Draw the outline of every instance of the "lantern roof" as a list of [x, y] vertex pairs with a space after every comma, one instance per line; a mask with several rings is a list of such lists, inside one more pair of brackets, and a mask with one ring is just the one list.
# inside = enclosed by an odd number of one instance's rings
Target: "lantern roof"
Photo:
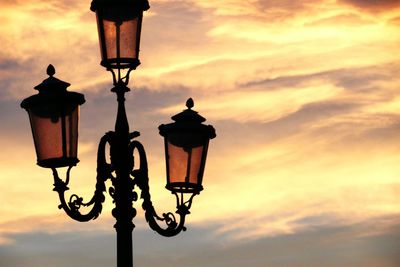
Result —
[[70, 84], [54, 77], [55, 71], [54, 66], [50, 64], [47, 69], [47, 74], [50, 76], [44, 80], [38, 85], [33, 88], [39, 91], [39, 93], [31, 96], [23, 100], [21, 104], [22, 108], [28, 109], [35, 106], [52, 103], [55, 104], [77, 104], [81, 105], [85, 102], [84, 95], [76, 92], [66, 91]]
[[194, 102], [192, 98], [190, 98], [186, 101], [186, 105], [187, 109], [171, 117], [171, 119], [172, 119], [177, 122], [186, 122], [201, 123], [207, 120], [195, 111], [191, 109], [194, 107]]
[[125, 5], [133, 4], [140, 11], [145, 11], [149, 9], [150, 7], [148, 0], [92, 0], [90, 10], [94, 12], [103, 7], [108, 7], [112, 6]]
[[52, 90], [65, 91], [70, 85], [70, 83], [65, 82], [54, 77], [53, 77], [55, 73], [55, 69], [53, 65], [51, 63], [47, 68], [46, 72], [49, 77], [44, 80], [38, 85], [33, 88], [39, 91], [39, 92], [48, 90]]
[[210, 125], [206, 125], [202, 123], [207, 120], [191, 108], [195, 107], [194, 106], [194, 102], [192, 98], [189, 98], [186, 102], [187, 109], [171, 117], [175, 122], [171, 123], [165, 125], [163, 124], [159, 126], [160, 135], [165, 136], [171, 132], [198, 132], [196, 133], [207, 135], [207, 137], [211, 139], [216, 137], [215, 129]]

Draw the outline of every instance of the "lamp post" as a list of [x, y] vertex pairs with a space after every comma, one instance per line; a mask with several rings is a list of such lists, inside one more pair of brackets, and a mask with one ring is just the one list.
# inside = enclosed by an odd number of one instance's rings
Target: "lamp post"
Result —
[[[139, 197], [143, 199], [142, 207], [145, 212], [145, 217], [151, 229], [164, 236], [173, 236], [185, 230], [185, 218], [189, 213], [193, 198], [203, 189], [202, 182], [209, 140], [216, 136], [213, 126], [202, 124], [206, 120], [192, 109], [194, 104], [191, 98], [186, 102], [187, 109], [171, 118], [175, 121], [159, 127], [160, 133], [164, 138], [167, 173], [167, 181], [166, 188], [175, 195], [177, 205], [176, 216], [171, 212], [158, 215], [152, 205], [148, 182], [148, 171], [146, 155], [143, 145], [134, 139], [140, 135], [137, 131], [130, 132], [125, 109], [125, 93], [129, 91], [128, 85], [130, 72], [140, 64], [139, 53], [140, 35], [143, 11], [149, 8], [148, 0], [93, 0], [90, 9], [96, 13], [102, 59], [100, 64], [112, 73], [114, 87], [110, 90], [117, 95], [118, 107], [114, 131], [108, 132], [100, 139], [97, 156], [97, 173], [95, 191], [90, 201], [84, 202], [82, 198], [73, 193], [67, 201], [64, 193], [69, 190], [70, 171], [79, 161], [77, 157], [79, 108], [85, 101], [83, 94], [68, 91], [67, 88], [70, 84], [55, 78], [55, 69], [51, 64], [47, 69], [48, 78], [36, 87], [39, 93], [23, 100], [20, 106], [28, 111], [39, 166], [52, 169], [54, 180], [54, 190], [58, 193], [60, 201], [59, 208], [64, 210], [72, 219], [83, 222], [98, 218], [102, 210], [102, 204], [105, 200], [106, 181], [111, 179], [112, 185], [108, 190], [116, 205], [111, 214], [116, 218], [115, 228], [117, 233], [117, 267], [133, 267], [132, 244], [133, 219], [137, 213], [133, 205], [139, 196], [133, 189], [138, 188], [142, 191]], [[60, 167], [67, 167], [66, 178], [61, 180], [57, 170]], [[138, 168], [134, 169], [134, 150], [138, 152], [140, 164]], [[106, 144], [110, 147], [110, 164], [106, 160]], [[87, 214], [80, 211], [80, 207], [91, 207]], [[125, 69], [125, 76], [121, 75]]]

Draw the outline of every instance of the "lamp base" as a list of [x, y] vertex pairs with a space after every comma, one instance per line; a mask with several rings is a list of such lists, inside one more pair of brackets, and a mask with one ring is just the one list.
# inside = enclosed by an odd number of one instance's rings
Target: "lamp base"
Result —
[[74, 157], [61, 157], [59, 158], [52, 158], [48, 159], [40, 160], [37, 161], [37, 165], [44, 168], [56, 168], [63, 167], [76, 166], [79, 161], [79, 159]]

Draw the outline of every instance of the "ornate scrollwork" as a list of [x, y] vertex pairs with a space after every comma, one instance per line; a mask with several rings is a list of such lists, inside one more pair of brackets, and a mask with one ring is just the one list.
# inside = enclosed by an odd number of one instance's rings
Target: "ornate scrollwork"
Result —
[[[113, 169], [112, 165], [107, 163], [105, 157], [105, 147], [108, 142], [112, 147], [112, 140], [113, 132], [110, 132], [103, 136], [100, 141], [98, 149], [97, 168], [96, 189], [91, 200], [85, 203], [82, 198], [75, 194], [71, 195], [68, 202], [65, 199], [65, 191], [69, 190], [68, 186], [72, 165], [68, 168], [65, 181], [60, 178], [55, 168], [53, 168], [54, 184], [54, 191], [58, 192], [61, 204], [59, 206], [72, 218], [80, 222], [96, 219], [102, 211], [102, 204], [105, 200], [104, 192], [106, 191], [105, 182], [109, 179], [113, 181], [113, 186], [109, 188], [109, 192], [115, 203], [116, 197], [116, 193], [117, 179], [112, 176]], [[189, 212], [194, 194], [185, 202], [182, 193], [180, 197], [176, 192], [177, 209], [175, 214], [171, 212], [164, 213], [160, 217], [156, 212], [151, 200], [149, 188], [148, 168], [146, 155], [143, 145], [137, 141], [131, 141], [129, 145], [129, 151], [132, 156], [135, 149], [139, 152], [140, 164], [139, 169], [134, 170], [130, 173], [133, 178], [131, 186], [132, 190], [129, 198], [131, 202], [137, 201], [138, 195], [133, 189], [137, 185], [141, 191], [140, 197], [144, 200], [142, 206], [145, 212], [145, 217], [151, 229], [164, 236], [174, 236], [181, 232], [186, 230], [184, 225], [186, 216]], [[80, 211], [81, 206], [86, 207], [92, 206], [91, 210], [86, 214], [82, 214]], [[130, 217], [133, 218], [137, 211], [132, 207], [130, 210]], [[157, 221], [164, 222], [165, 227], [160, 226]], [[118, 217], [117, 210], [113, 209], [113, 214]]]
[[[189, 202], [180, 202], [177, 194], [177, 210], [176, 212], [179, 216], [179, 222], [173, 213], [169, 212], [165, 213], [161, 216], [157, 214], [152, 203], [149, 188], [149, 184], [147, 160], [145, 152], [143, 146], [140, 142], [136, 141], [132, 141], [130, 144], [130, 148], [132, 152], [137, 149], [140, 159], [140, 165], [139, 169], [132, 171], [132, 175], [134, 178], [135, 184], [140, 188], [141, 192], [141, 197], [143, 200], [142, 206], [145, 212], [145, 217], [151, 229], [152, 229], [161, 235], [169, 237], [170, 236], [174, 236], [181, 232], [187, 230], [184, 226], [185, 220], [186, 215], [190, 213], [189, 210], [193, 196], [190, 198]], [[166, 223], [167, 228], [162, 228], [156, 221], [162, 221]]]
[[[105, 184], [106, 180], [111, 177], [112, 167], [106, 162], [105, 155], [105, 148], [106, 144], [110, 139], [110, 133], [108, 133], [101, 138], [98, 149], [97, 162], [97, 169], [96, 188], [92, 198], [88, 203], [84, 203], [82, 198], [75, 194], [71, 195], [68, 204], [65, 199], [65, 191], [69, 190], [68, 185], [70, 177], [70, 172], [72, 165], [68, 168], [65, 182], [60, 178], [56, 169], [52, 168], [54, 180], [54, 189], [59, 195], [60, 202], [59, 209], [63, 208], [66, 213], [73, 219], [81, 222], [96, 219], [102, 211], [102, 204], [105, 200], [104, 192], [106, 191]], [[86, 214], [82, 214], [79, 210], [82, 206], [87, 207], [93, 205], [92, 209]]]
[[75, 210], [76, 211], [80, 209], [80, 208], [83, 204], [83, 198], [78, 196], [79, 195], [73, 194], [73, 196], [72, 194], [68, 203], [68, 207], [69, 206], [71, 210]]

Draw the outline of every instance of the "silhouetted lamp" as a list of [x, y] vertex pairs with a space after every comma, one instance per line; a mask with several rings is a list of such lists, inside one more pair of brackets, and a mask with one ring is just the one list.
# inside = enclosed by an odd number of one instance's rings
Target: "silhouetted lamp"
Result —
[[186, 101], [187, 109], [180, 113], [173, 116], [172, 118], [175, 122], [165, 125], [159, 125], [160, 135], [164, 136], [167, 176], [167, 183], [166, 188], [173, 192], [186, 193], [198, 193], [203, 189], [202, 185], [202, 181], [207, 153], [209, 140], [216, 136], [214, 128], [210, 125], [206, 125], [202, 124], [206, 119], [193, 110], [194, 103], [191, 98]]
[[84, 96], [79, 93], [66, 91], [70, 84], [53, 77], [55, 70], [53, 66], [49, 65], [47, 69], [47, 73], [50, 77], [46, 79], [34, 88], [40, 92], [23, 100], [20, 106], [28, 111], [37, 157], [37, 164], [42, 167], [50, 168], [55, 167], [74, 166], [79, 161], [77, 157], [78, 131], [79, 106], [85, 102]]
[[[112, 73], [114, 87], [110, 90], [117, 95], [117, 112], [114, 131], [108, 131], [99, 141], [97, 152], [96, 185], [93, 197], [87, 202], [77, 195], [66, 193], [69, 189], [70, 171], [79, 161], [77, 157], [79, 106], [85, 102], [83, 94], [66, 91], [70, 84], [53, 77], [56, 69], [50, 64], [47, 70], [49, 77], [36, 87], [39, 93], [24, 99], [20, 106], [28, 111], [39, 166], [53, 169], [54, 191], [58, 192], [60, 203], [58, 207], [63, 209], [69, 217], [77, 221], [84, 222], [95, 219], [101, 214], [105, 197], [104, 193], [108, 191], [115, 205], [112, 214], [116, 220], [115, 228], [117, 233], [117, 267], [133, 267], [132, 232], [134, 228], [133, 220], [137, 213], [134, 203], [141, 198], [145, 218], [151, 229], [166, 237], [174, 236], [185, 230], [185, 218], [189, 214], [193, 199], [203, 189], [202, 182], [209, 141], [216, 136], [213, 126], [203, 124], [206, 119], [193, 110], [194, 103], [191, 97], [186, 103], [187, 109], [171, 118], [175, 121], [159, 127], [160, 133], [164, 138], [167, 170], [167, 187], [176, 197], [176, 211], [158, 214], [152, 204], [149, 185], [147, 157], [143, 145], [136, 139], [140, 133], [136, 131], [130, 132], [125, 105], [125, 93], [129, 92], [129, 74], [141, 63], [138, 58], [143, 11], [150, 9], [147, 0], [93, 0], [90, 9], [96, 13], [102, 59], [100, 64]], [[58, 167], [68, 167], [63, 180], [58, 173]], [[120, 74], [124, 71], [125, 75]]]
[[140, 39], [143, 11], [149, 10], [149, 4], [147, 0], [93, 0], [91, 4], [91, 10], [96, 13], [99, 38], [101, 54], [102, 58], [101, 65], [109, 69], [125, 69], [123, 68], [135, 69], [140, 63], [138, 56], [139, 52]]

